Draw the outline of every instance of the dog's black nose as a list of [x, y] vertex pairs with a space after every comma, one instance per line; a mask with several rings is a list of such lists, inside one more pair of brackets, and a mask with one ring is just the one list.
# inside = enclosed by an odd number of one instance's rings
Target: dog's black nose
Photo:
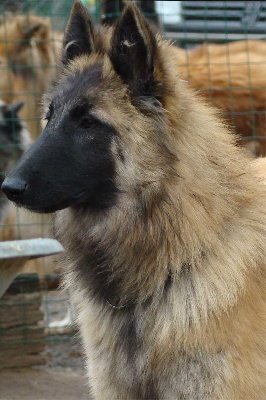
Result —
[[19, 178], [14, 178], [10, 177], [12, 178], [6, 178], [2, 184], [1, 189], [6, 195], [10, 200], [20, 197], [25, 193], [27, 187], [27, 183], [21, 179]]

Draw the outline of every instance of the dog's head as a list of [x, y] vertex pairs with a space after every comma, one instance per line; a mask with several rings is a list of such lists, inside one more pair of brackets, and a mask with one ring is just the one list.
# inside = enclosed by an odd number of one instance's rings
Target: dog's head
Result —
[[129, 4], [114, 29], [97, 32], [92, 23], [87, 10], [80, 1], [75, 0], [64, 36], [62, 58], [62, 68], [60, 76], [44, 99], [44, 117], [47, 122], [41, 135], [8, 176], [2, 185], [2, 189], [9, 199], [31, 210], [39, 212], [51, 212], [71, 206], [84, 206], [103, 209], [111, 206], [120, 192], [139, 191], [151, 183], [155, 185], [169, 169], [172, 159], [167, 140], [163, 95], [167, 87], [166, 81], [162, 85], [163, 66], [159, 56], [159, 44], [154, 34], [136, 6]]

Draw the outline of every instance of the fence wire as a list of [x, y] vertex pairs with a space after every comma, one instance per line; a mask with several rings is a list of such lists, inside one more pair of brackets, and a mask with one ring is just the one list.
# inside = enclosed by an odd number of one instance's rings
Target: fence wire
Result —
[[[222, 117], [230, 126], [240, 145], [246, 148], [252, 157], [266, 156], [266, 18], [266, 1], [257, 2], [249, 1], [135, 1], [155, 29], [174, 44], [177, 71], [202, 96], [220, 111]], [[4, 0], [0, 4], [0, 183], [29, 143], [22, 140], [26, 128], [32, 142], [38, 137], [41, 131], [40, 111], [41, 97], [55, 77], [60, 61], [60, 52], [64, 29], [72, 4], [72, 0]], [[59, 291], [61, 271], [56, 259], [32, 260], [22, 268], [21, 273], [0, 302], [0, 359], [5, 361], [2, 366], [19, 366], [21, 362], [13, 355], [18, 352], [27, 364], [43, 362], [41, 355], [46, 343], [72, 339], [76, 332], [72, 322], [76, 313], [69, 301], [68, 293]], [[27, 214], [24, 210], [14, 209], [0, 193], [0, 240], [9, 240], [52, 236], [52, 222], [50, 217]], [[108, 1], [84, 0], [96, 24], [114, 25], [127, 2], [120, 0]]]

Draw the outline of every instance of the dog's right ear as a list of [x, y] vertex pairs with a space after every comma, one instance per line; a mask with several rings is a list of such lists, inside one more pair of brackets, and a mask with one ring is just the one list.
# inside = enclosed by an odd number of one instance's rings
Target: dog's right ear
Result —
[[122, 15], [115, 26], [111, 43], [110, 58], [116, 72], [125, 83], [129, 86], [131, 93], [135, 96], [154, 96], [155, 81], [154, 74], [155, 64], [157, 49], [157, 44], [156, 37], [146, 20], [134, 3], [128, 2]]
[[75, 0], [71, 10], [70, 16], [66, 27], [63, 42], [63, 50], [62, 63], [65, 65], [75, 58], [84, 54], [89, 54], [95, 51], [95, 44], [94, 31], [93, 24], [91, 18], [87, 9], [79, 0]]

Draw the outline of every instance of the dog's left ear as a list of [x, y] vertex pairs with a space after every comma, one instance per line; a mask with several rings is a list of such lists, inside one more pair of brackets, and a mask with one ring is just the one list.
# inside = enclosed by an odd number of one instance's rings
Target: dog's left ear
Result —
[[20, 25], [20, 28], [22, 36], [23, 44], [28, 40], [29, 41], [33, 39], [40, 40], [44, 40], [48, 38], [50, 33], [50, 29], [51, 29], [49, 21], [43, 18], [34, 16], [31, 18], [26, 16]]
[[91, 18], [87, 9], [79, 0], [75, 0], [71, 10], [70, 16], [66, 27], [63, 42], [63, 51], [62, 64], [68, 64], [72, 60], [77, 57], [83, 54], [89, 54], [95, 51], [95, 37], [93, 25]]
[[138, 9], [134, 4], [129, 3], [126, 7], [114, 30], [111, 44], [110, 57], [111, 61], [116, 72], [129, 87], [133, 95], [141, 96], [152, 95], [151, 90], [152, 84], [154, 80], [154, 69], [157, 47], [157, 43], [156, 38], [149, 25]]
[[18, 102], [14, 104], [9, 105], [8, 108], [8, 110], [12, 113], [10, 114], [17, 115], [24, 105], [24, 103], [25, 102], [21, 101], [19, 102]]

